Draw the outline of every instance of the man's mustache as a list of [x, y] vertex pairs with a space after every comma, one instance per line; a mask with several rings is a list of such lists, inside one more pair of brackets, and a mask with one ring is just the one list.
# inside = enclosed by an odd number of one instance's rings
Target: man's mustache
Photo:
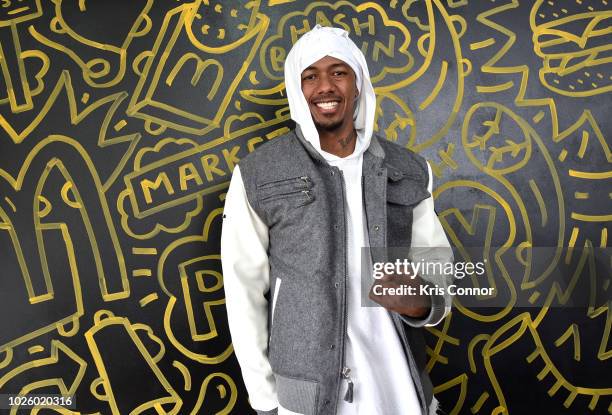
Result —
[[342, 101], [342, 97], [335, 95], [327, 95], [323, 96], [320, 96], [316, 98], [311, 100], [311, 102], [316, 103], [334, 101]]

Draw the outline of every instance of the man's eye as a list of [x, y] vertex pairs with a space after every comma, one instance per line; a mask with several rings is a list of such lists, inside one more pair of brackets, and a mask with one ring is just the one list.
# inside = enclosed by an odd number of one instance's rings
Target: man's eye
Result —
[[343, 76], [347, 74], [347, 72], [345, 71], [336, 71], [332, 74], [335, 76]]
[[305, 76], [301, 79], [304, 81], [314, 80], [315, 79], [315, 75], [308, 75], [306, 76]]

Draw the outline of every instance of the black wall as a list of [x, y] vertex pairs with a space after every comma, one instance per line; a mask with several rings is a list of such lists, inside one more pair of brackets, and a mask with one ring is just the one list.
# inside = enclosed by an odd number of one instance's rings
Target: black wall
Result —
[[[0, 367], [0, 393], [62, 393], [76, 395], [76, 412], [109, 414], [156, 413], [155, 406], [169, 413], [249, 413], [247, 397], [232, 350], [225, 313], [219, 250], [222, 203], [235, 163], [253, 149], [291, 128], [282, 82], [283, 59], [297, 36], [317, 22], [346, 28], [365, 53], [378, 97], [377, 132], [426, 156], [434, 170], [436, 209], [455, 247], [478, 247], [493, 262], [490, 278], [500, 290], [497, 299], [485, 299], [476, 307], [458, 303], [447, 320], [427, 332], [429, 367], [439, 399], [447, 413], [512, 414], [609, 413], [612, 400], [609, 339], [612, 317], [606, 301], [563, 308], [545, 269], [567, 259], [568, 266], [583, 271], [582, 247], [608, 247], [611, 191], [610, 112], [612, 80], [610, 6], [606, 1], [453, 1], [305, 2], [282, 0], [240, 2], [122, 1], [12, 0], [0, 4]], [[564, 255], [504, 280], [501, 270], [506, 257], [526, 254], [533, 247], [576, 247], [573, 257]], [[596, 269], [610, 276], [609, 257]], [[596, 292], [607, 292], [609, 285], [592, 283]]]

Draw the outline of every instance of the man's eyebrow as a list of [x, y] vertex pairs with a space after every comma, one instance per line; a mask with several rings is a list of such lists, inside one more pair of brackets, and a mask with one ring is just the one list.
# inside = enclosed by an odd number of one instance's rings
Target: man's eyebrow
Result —
[[[335, 63], [329, 66], [330, 69], [335, 69], [339, 67], [347, 69], [351, 67], [347, 64], [345, 63]], [[309, 66], [303, 70], [302, 73], [306, 72], [307, 71], [313, 71], [320, 70], [316, 67], [312, 66]]]
[[344, 63], [336, 63], [330, 66], [330, 68], [334, 69], [340, 67], [345, 68], [349, 68], [350, 66], [348, 64]]

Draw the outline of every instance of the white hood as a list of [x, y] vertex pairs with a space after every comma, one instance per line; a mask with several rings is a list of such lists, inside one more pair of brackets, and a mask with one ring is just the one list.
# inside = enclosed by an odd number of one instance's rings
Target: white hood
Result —
[[356, 103], [353, 119], [358, 135], [355, 151], [348, 158], [358, 157], [368, 148], [372, 135], [375, 116], [376, 98], [370, 79], [367, 63], [363, 54], [343, 29], [321, 26], [317, 24], [313, 29], [302, 36], [294, 45], [288, 55], [284, 66], [285, 84], [291, 117], [300, 127], [305, 139], [311, 143], [315, 149], [328, 160], [338, 157], [321, 150], [318, 132], [315, 126], [306, 100], [301, 89], [301, 74], [303, 70], [313, 63], [326, 56], [330, 56], [346, 62], [355, 72], [359, 96]]

